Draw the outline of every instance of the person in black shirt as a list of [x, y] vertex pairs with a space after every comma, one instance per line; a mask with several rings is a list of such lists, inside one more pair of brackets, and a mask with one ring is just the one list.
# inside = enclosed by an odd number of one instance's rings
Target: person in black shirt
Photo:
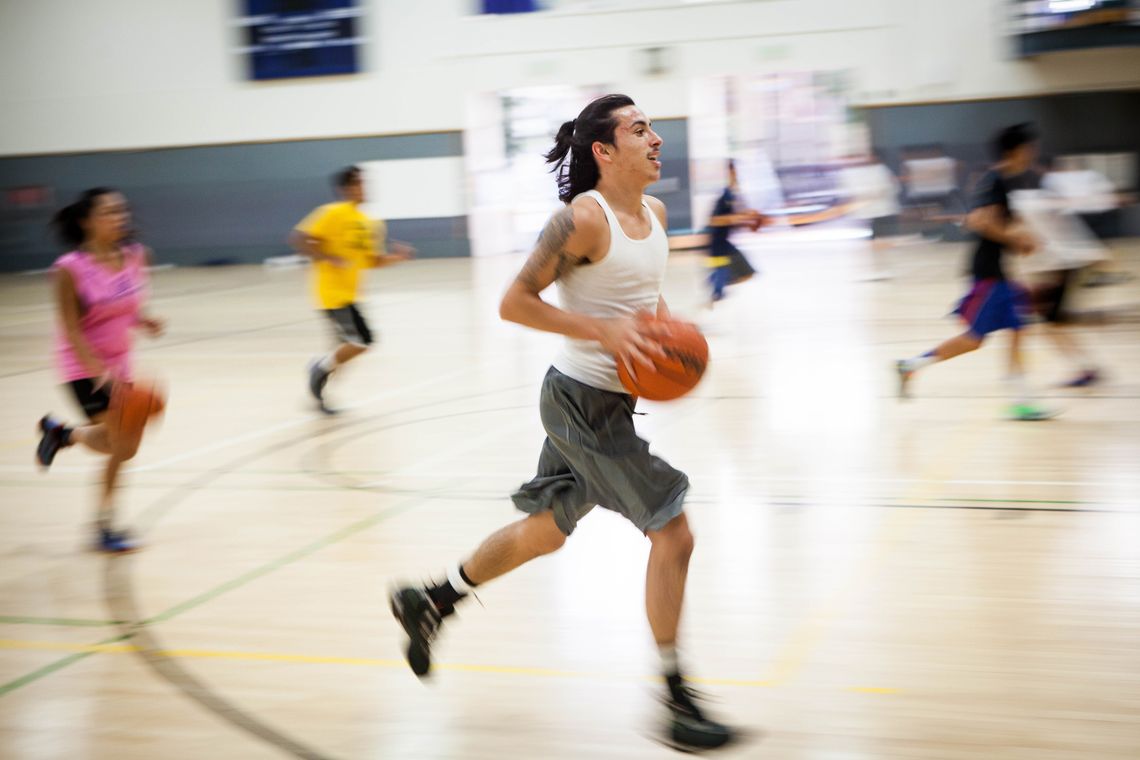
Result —
[[918, 369], [976, 350], [990, 333], [1004, 329], [1012, 330], [1009, 359], [1010, 378], [1014, 386], [1015, 399], [1010, 411], [1010, 417], [1020, 420], [1040, 420], [1054, 416], [1052, 412], [1033, 403], [1024, 378], [1021, 344], [1021, 330], [1024, 325], [1023, 314], [1029, 306], [1025, 288], [1007, 278], [1002, 259], [1007, 251], [1025, 255], [1033, 252], [1039, 246], [1036, 238], [1017, 222], [1009, 203], [1010, 183], [1030, 169], [1036, 153], [1036, 135], [1030, 124], [1018, 124], [1002, 130], [993, 143], [998, 162], [979, 181], [965, 225], [980, 238], [970, 261], [971, 289], [954, 310], [967, 325], [966, 331], [915, 357], [896, 361], [900, 397], [908, 398], [909, 384]]
[[708, 264], [711, 270], [709, 276], [712, 304], [723, 299], [726, 287], [747, 280], [755, 274], [755, 270], [744, 255], [729, 239], [730, 230], [737, 227], [747, 227], [754, 231], [763, 224], [764, 218], [759, 212], [741, 207], [738, 196], [739, 188], [734, 164], [730, 161], [727, 166], [728, 174], [728, 184], [717, 201], [709, 221], [710, 233], [710, 244]]

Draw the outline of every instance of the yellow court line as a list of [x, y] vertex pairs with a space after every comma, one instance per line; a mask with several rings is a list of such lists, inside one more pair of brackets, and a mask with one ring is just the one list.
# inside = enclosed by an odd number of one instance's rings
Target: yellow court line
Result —
[[[228, 650], [170, 649], [150, 653], [156, 656], [174, 659], [209, 659], [243, 661], [279, 662], [299, 664], [323, 664], [373, 667], [404, 670], [408, 665], [402, 660], [392, 659]], [[439, 670], [500, 675], [511, 675], [546, 678], [565, 678], [607, 680], [625, 680], [657, 682], [659, 677], [625, 675], [608, 672], [568, 671], [545, 668], [444, 662], [434, 665]], [[0, 650], [60, 651], [78, 653], [105, 654], [132, 654], [142, 651], [139, 647], [128, 644], [85, 644], [68, 642], [33, 640], [0, 639]], [[687, 679], [697, 684], [755, 688], [770, 688], [778, 685], [771, 681], [692, 677]], [[899, 690], [882, 687], [849, 687], [848, 691], [870, 694], [894, 694]]]

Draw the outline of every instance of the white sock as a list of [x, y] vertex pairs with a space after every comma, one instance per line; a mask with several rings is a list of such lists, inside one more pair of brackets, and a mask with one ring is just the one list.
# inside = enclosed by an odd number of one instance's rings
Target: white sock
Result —
[[337, 366], [337, 361], [335, 356], [335, 352], [328, 354], [319, 360], [318, 365], [320, 368], [326, 372], [332, 372]]
[[662, 668], [662, 672], [667, 676], [679, 673], [679, 668], [678, 657], [675, 645], [659, 645], [659, 652]]
[[449, 583], [456, 592], [462, 594], [467, 594], [471, 592], [471, 588], [468, 583], [464, 580], [460, 568], [460, 563], [455, 564], [447, 570], [447, 578]]
[[920, 355], [906, 360], [906, 366], [911, 371], [916, 371], [936, 362], [937, 358], [931, 353]]
[[1007, 377], [1015, 403], [1020, 405], [1029, 404], [1032, 402], [1033, 395], [1026, 380], [1024, 373], [1014, 373]]

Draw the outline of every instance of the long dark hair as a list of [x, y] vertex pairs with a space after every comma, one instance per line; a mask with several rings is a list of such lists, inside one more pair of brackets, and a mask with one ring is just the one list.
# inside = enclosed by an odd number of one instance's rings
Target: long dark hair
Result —
[[113, 188], [107, 187], [96, 187], [84, 191], [77, 200], [56, 212], [50, 223], [60, 241], [67, 246], [75, 247], [81, 245], [86, 238], [86, 233], [82, 223], [88, 219], [94, 207], [97, 198], [104, 195], [119, 192]]
[[622, 94], [609, 94], [593, 101], [585, 107], [576, 119], [563, 123], [557, 133], [554, 146], [545, 156], [546, 163], [554, 164], [552, 171], [556, 173], [560, 201], [568, 203], [579, 194], [595, 187], [599, 179], [599, 170], [592, 153], [592, 146], [595, 141], [613, 145], [617, 121], [612, 114], [615, 110], [635, 104], [631, 98]]

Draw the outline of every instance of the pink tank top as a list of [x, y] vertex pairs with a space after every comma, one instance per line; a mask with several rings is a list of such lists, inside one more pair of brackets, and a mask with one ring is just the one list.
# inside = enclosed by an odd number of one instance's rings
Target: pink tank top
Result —
[[[140, 311], [146, 297], [147, 283], [145, 252], [141, 245], [136, 244], [123, 248], [123, 266], [118, 272], [99, 264], [91, 254], [80, 251], [72, 251], [58, 258], [52, 266], [68, 271], [73, 279], [80, 306], [80, 329], [93, 354], [105, 364], [114, 378], [131, 380], [131, 365], [132, 329], [137, 323]], [[91, 377], [91, 371], [83, 365], [67, 337], [61, 322], [57, 325], [56, 344], [57, 365], [65, 382]]]

